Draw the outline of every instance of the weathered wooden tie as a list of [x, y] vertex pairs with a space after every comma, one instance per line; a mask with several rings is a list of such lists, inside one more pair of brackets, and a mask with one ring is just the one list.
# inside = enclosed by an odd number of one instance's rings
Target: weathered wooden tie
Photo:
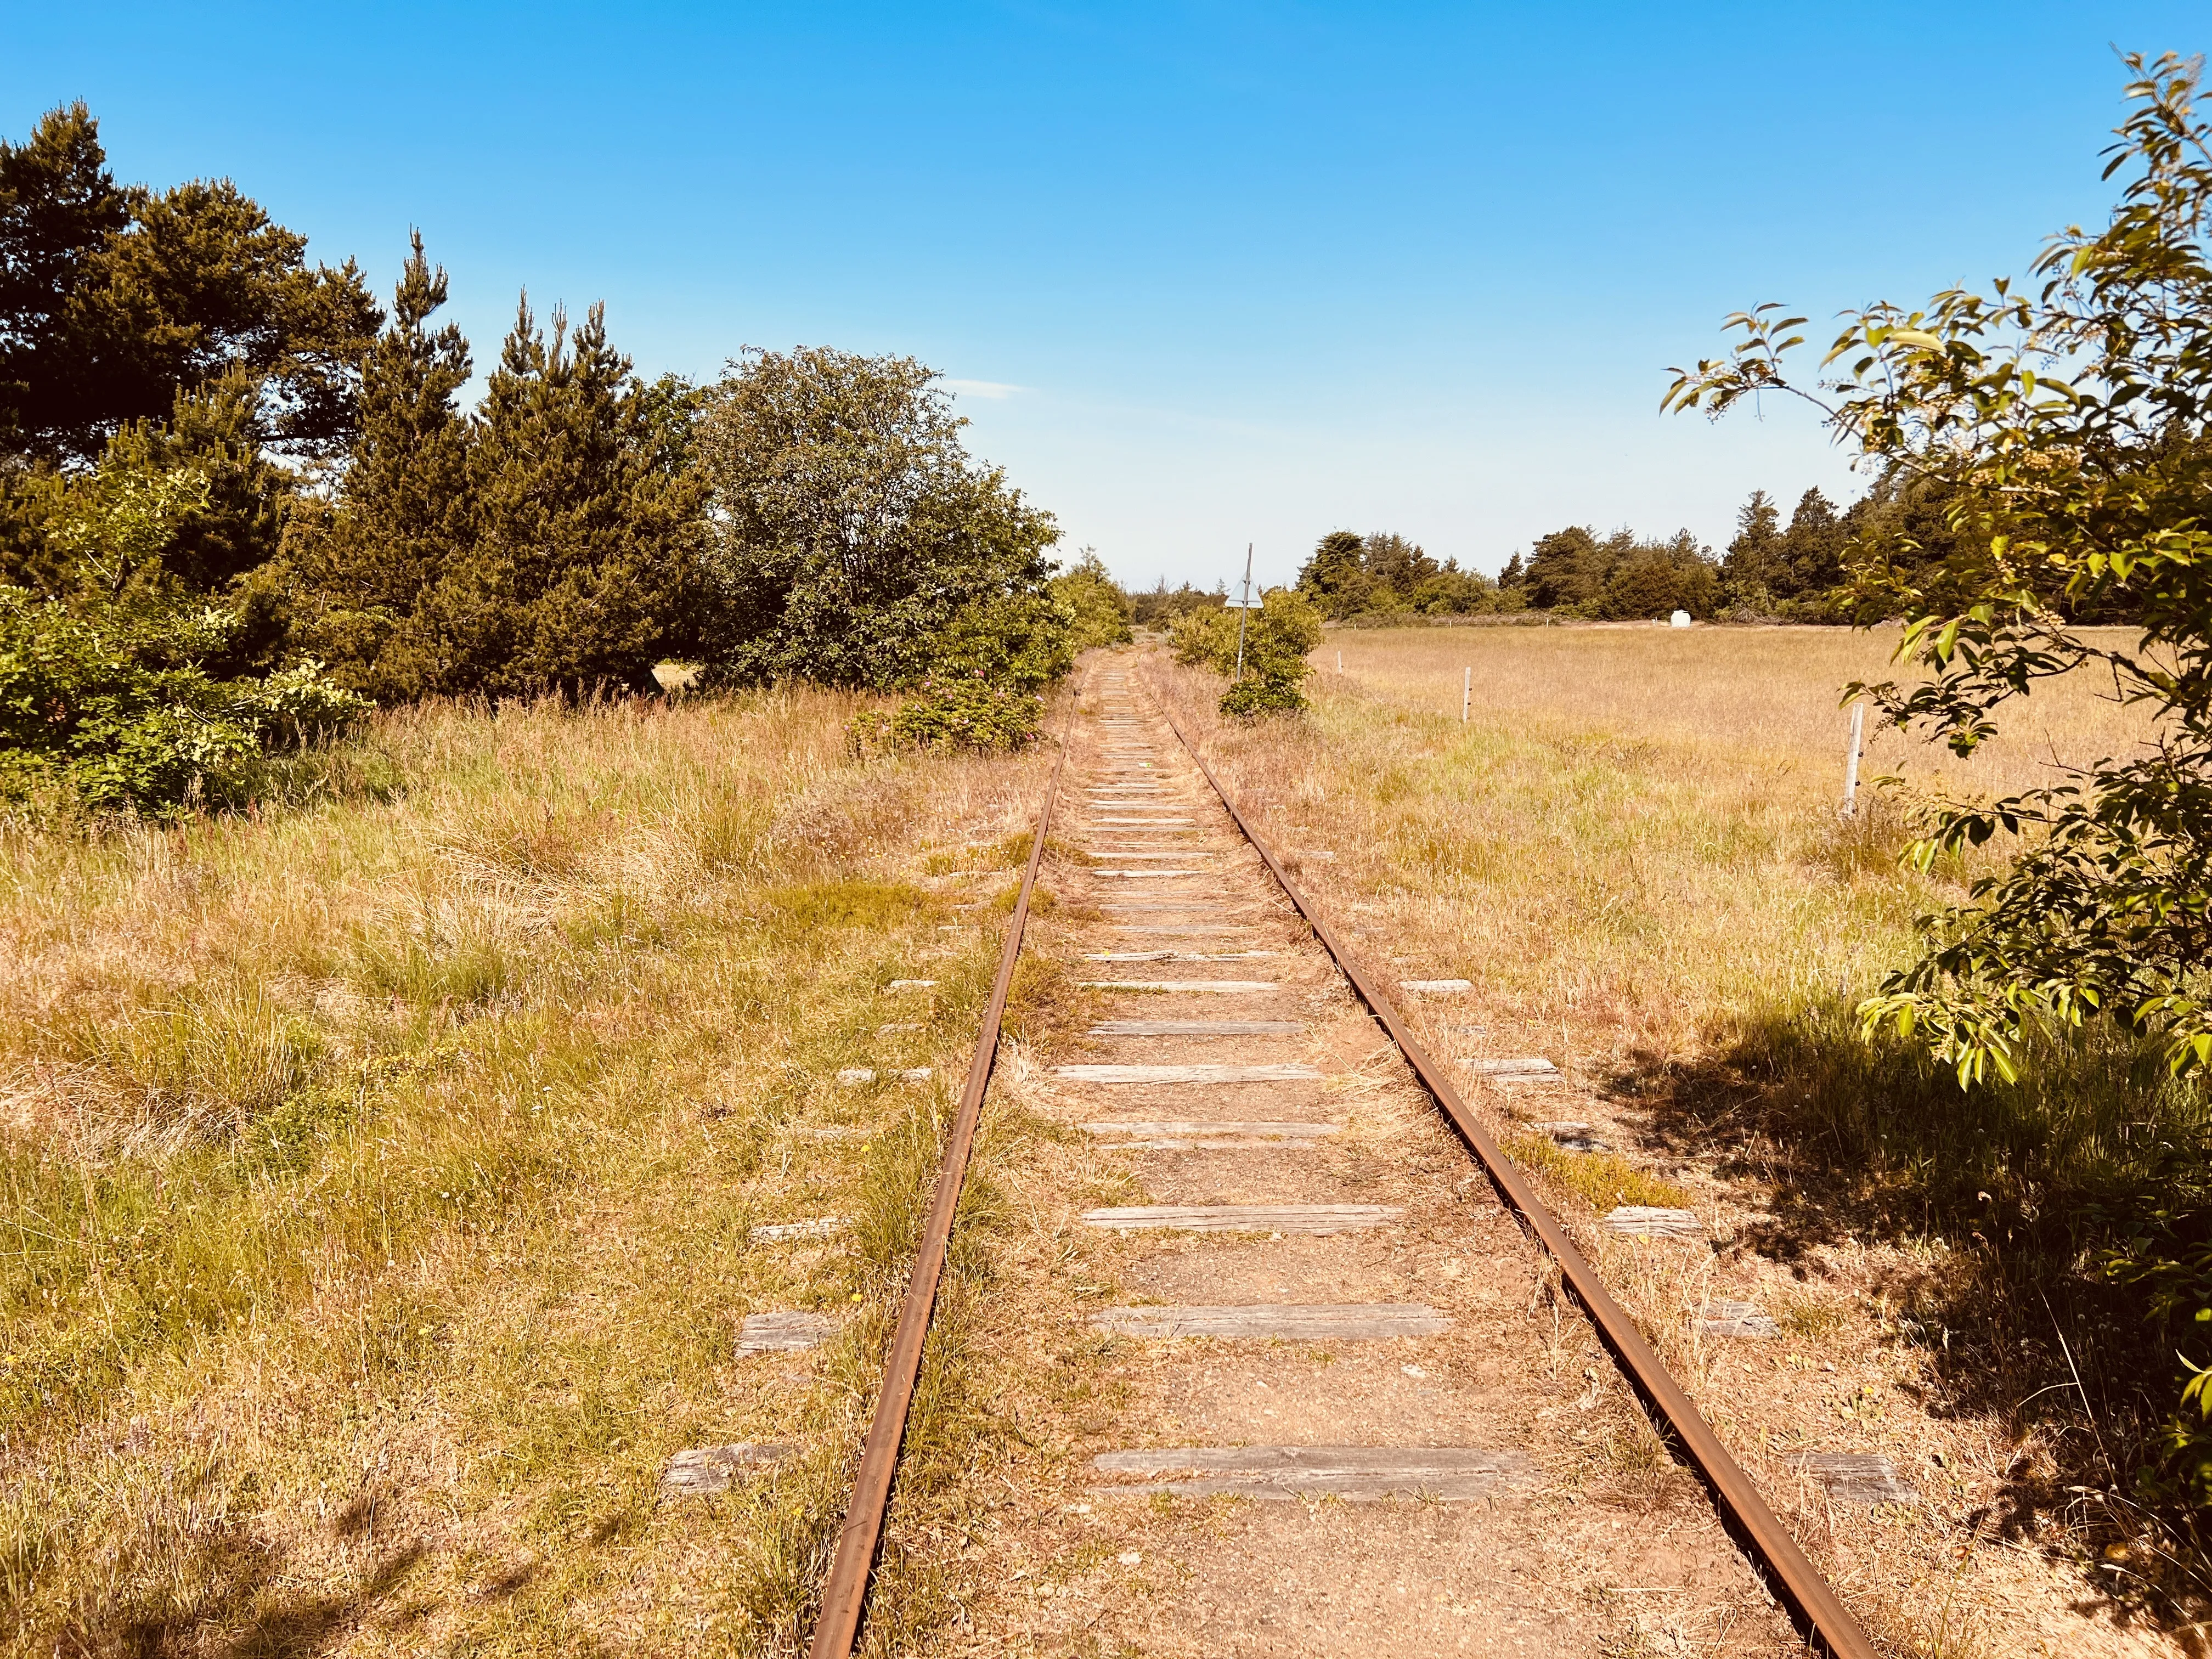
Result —
[[1779, 1337], [1779, 1328], [1771, 1316], [1755, 1304], [1745, 1302], [1716, 1299], [1708, 1301], [1699, 1310], [1696, 1325], [1701, 1334], [1712, 1336], [1747, 1339], [1772, 1339]]
[[740, 1355], [801, 1351], [818, 1346], [836, 1332], [836, 1322], [831, 1316], [818, 1313], [786, 1311], [748, 1315], [742, 1322], [736, 1352]]
[[1296, 1034], [1304, 1029], [1300, 1023], [1289, 1021], [1175, 1021], [1121, 1019], [1100, 1022], [1090, 1028], [1089, 1035], [1098, 1036], [1195, 1036]]
[[1322, 1235], [1390, 1224], [1402, 1214], [1401, 1207], [1369, 1205], [1287, 1205], [1158, 1206], [1111, 1207], [1085, 1212], [1081, 1218], [1088, 1226], [1111, 1231], [1165, 1230], [1194, 1231], [1261, 1231], [1273, 1232]]
[[1870, 1505], [1885, 1503], [1908, 1504], [1917, 1502], [1917, 1494], [1901, 1481], [1893, 1463], [1887, 1456], [1844, 1453], [1806, 1453], [1789, 1456], [1784, 1462], [1822, 1485], [1832, 1499]]
[[1493, 1081], [1558, 1080], [1561, 1074], [1557, 1066], [1547, 1058], [1540, 1056], [1499, 1058], [1463, 1058], [1461, 1063], [1475, 1074]]
[[1535, 1132], [1545, 1134], [1563, 1149], [1586, 1152], [1608, 1150], [1607, 1144], [1595, 1137], [1589, 1123], [1579, 1121], [1544, 1121], [1531, 1123], [1528, 1127]]
[[1179, 1144], [1194, 1137], [1233, 1138], [1237, 1145], [1268, 1142], [1313, 1142], [1340, 1133], [1340, 1125], [1303, 1121], [1267, 1121], [1182, 1120], [1151, 1121], [1098, 1121], [1084, 1122], [1079, 1126], [1084, 1132], [1099, 1139], [1148, 1138], [1139, 1144], [1150, 1144], [1153, 1140], [1173, 1140]]
[[1279, 953], [1262, 948], [1238, 951], [1211, 952], [1166, 950], [1085, 953], [1082, 960], [1096, 962], [1224, 962], [1273, 958]]
[[1449, 1330], [1453, 1322], [1434, 1308], [1420, 1304], [1252, 1304], [1224, 1306], [1123, 1306], [1103, 1309], [1091, 1316], [1091, 1324], [1115, 1334], [1140, 1338], [1205, 1337], [1237, 1340], [1361, 1340], [1432, 1335]]
[[1189, 1496], [1234, 1495], [1261, 1499], [1288, 1499], [1303, 1496], [1331, 1496], [1355, 1499], [1425, 1496], [1449, 1501], [1489, 1498], [1516, 1488], [1534, 1487], [1541, 1479], [1536, 1466], [1526, 1453], [1457, 1447], [1253, 1446], [1230, 1448], [1177, 1448], [1104, 1453], [1093, 1459], [1099, 1474], [1153, 1477], [1127, 1489]]
[[801, 1449], [796, 1442], [744, 1443], [684, 1449], [673, 1455], [661, 1474], [661, 1486], [665, 1490], [679, 1494], [709, 1494], [726, 1491], [739, 1477], [774, 1467], [796, 1455]]
[[1602, 1224], [1609, 1231], [1629, 1236], [1703, 1241], [1708, 1237], [1704, 1224], [1691, 1210], [1626, 1205], [1613, 1209], [1603, 1218]]
[[1154, 992], [1200, 992], [1218, 994], [1255, 994], [1282, 989], [1279, 982], [1250, 981], [1080, 981], [1081, 988]]
[[1102, 1085], [1218, 1085], [1317, 1080], [1323, 1075], [1316, 1067], [1304, 1062], [1161, 1065], [1125, 1064], [1079, 1064], [1054, 1066], [1052, 1075], [1066, 1080]]
[[842, 1231], [848, 1224], [845, 1218], [838, 1217], [823, 1217], [788, 1223], [759, 1224], [749, 1229], [751, 1239], [767, 1241], [830, 1237]]

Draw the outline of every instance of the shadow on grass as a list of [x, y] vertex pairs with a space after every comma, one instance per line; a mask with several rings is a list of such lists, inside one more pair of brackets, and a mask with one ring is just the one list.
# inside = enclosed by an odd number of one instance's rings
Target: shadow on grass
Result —
[[68, 1632], [70, 1647], [55, 1650], [126, 1659], [166, 1659], [171, 1655], [203, 1654], [219, 1659], [307, 1659], [331, 1650], [393, 1593], [425, 1553], [421, 1544], [410, 1541], [380, 1558], [350, 1594], [302, 1593], [285, 1589], [288, 1574], [282, 1555], [257, 1540], [233, 1536], [210, 1545], [221, 1559], [204, 1560], [205, 1593], [187, 1601], [122, 1611]]
[[2201, 1085], [2174, 1081], [2148, 1048], [2106, 1028], [2035, 1043], [2020, 1083], [1969, 1091], [1899, 1045], [1862, 1042], [1852, 1009], [1840, 997], [1742, 1022], [1690, 1066], [1648, 1056], [1626, 1066], [1612, 1086], [1644, 1122], [1654, 1152], [1699, 1161], [1770, 1194], [1766, 1213], [1741, 1228], [1732, 1249], [1778, 1261], [1810, 1285], [1841, 1277], [1833, 1255], [1856, 1243], [1905, 1246], [1905, 1261], [1854, 1286], [1889, 1342], [1920, 1349], [1929, 1363], [1930, 1414], [1996, 1424], [2014, 1449], [1993, 1502], [1965, 1518], [1971, 1529], [2019, 1541], [2037, 1538], [2083, 1567], [2088, 1595], [2116, 1611], [2183, 1624], [2212, 1614], [2212, 1529], [2174, 1455], [2179, 1346], [2201, 1347], [2186, 1329], [2194, 1300], [2174, 1315], [2114, 1267], [2212, 1213], [2212, 1103]]

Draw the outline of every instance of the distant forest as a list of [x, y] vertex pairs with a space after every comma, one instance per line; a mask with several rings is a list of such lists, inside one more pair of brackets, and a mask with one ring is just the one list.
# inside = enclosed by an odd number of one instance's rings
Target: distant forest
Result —
[[1735, 536], [1718, 556], [1686, 529], [1664, 538], [1573, 525], [1538, 538], [1525, 558], [1516, 550], [1496, 580], [1436, 559], [1400, 533], [1336, 531], [1323, 536], [1297, 575], [1298, 589], [1332, 621], [1375, 623], [1402, 617], [1465, 616], [1534, 611], [1592, 621], [1662, 618], [1680, 609], [1701, 620], [1844, 624], [1873, 619], [1887, 601], [1863, 597], [1870, 592], [1889, 594], [1896, 580], [1931, 574], [1955, 549], [1944, 497], [1929, 487], [1890, 478], [1843, 510], [1816, 488], [1803, 491], [1785, 526], [1774, 497], [1755, 489], [1739, 512]]

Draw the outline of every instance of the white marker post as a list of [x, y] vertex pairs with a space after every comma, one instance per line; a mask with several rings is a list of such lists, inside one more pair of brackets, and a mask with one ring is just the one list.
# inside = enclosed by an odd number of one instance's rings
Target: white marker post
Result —
[[1337, 659], [1336, 667], [1339, 673], [1343, 672], [1343, 654], [1340, 649], [1336, 653]]
[[1855, 816], [1855, 802], [1863, 735], [1865, 708], [1863, 701], [1853, 702], [1850, 713], [1850, 738], [1847, 752], [1844, 794], [1839, 816], [1849, 817]]
[[1471, 696], [1472, 670], [1470, 665], [1464, 670], [1462, 709], [1462, 724], [1468, 723], [1471, 708]]

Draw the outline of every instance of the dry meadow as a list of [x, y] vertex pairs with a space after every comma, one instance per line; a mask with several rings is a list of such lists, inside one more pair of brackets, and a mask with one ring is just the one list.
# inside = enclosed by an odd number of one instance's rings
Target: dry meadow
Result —
[[[1973, 1095], [1893, 1045], [1861, 1041], [1855, 1006], [1914, 949], [1916, 917], [1963, 895], [1972, 868], [1899, 869], [1913, 791], [2010, 793], [2145, 738], [2144, 725], [2084, 679], [2045, 687], [2007, 718], [2005, 738], [1967, 763], [1887, 732], [1869, 732], [1857, 815], [1840, 818], [1849, 681], [1887, 677], [1890, 638], [1839, 630], [1595, 626], [1333, 630], [1317, 652], [1308, 716], [1236, 728], [1212, 714], [1209, 678], [1155, 657], [1146, 672], [1356, 946], [1395, 978], [1472, 980], [1465, 997], [1424, 1002], [1416, 1016], [1435, 1048], [1454, 1057], [1545, 1055], [1565, 1073], [1559, 1086], [1469, 1085], [1661, 1346], [1842, 1588], [1903, 1650], [1947, 1653], [2154, 1651], [2208, 1606], [2202, 1542], [2140, 1485], [2173, 1399], [2170, 1356], [2150, 1350], [2139, 1307], [2101, 1275], [2088, 1218], [2152, 1202], [2171, 1146], [2205, 1133], [2204, 1094], [2167, 1079], [2153, 1055], [2111, 1033], [2033, 1044], [2022, 1084]], [[1787, 1460], [1818, 1449], [1887, 1455], [1922, 1497], [1908, 1512], [1868, 1514], [1811, 1502]], [[1613, 1238], [1594, 1223], [1620, 1203], [1694, 1206], [1717, 1242], [1707, 1252]], [[1777, 1316], [1782, 1337], [1759, 1344], [1700, 1336], [1693, 1316], [1709, 1297], [1749, 1301]], [[1603, 1151], [1568, 1150], [1532, 1124], [1580, 1121]]]
[[[856, 754], [844, 735], [855, 699], [795, 690], [684, 703], [398, 712], [328, 761], [317, 798], [249, 816], [96, 833], [10, 830], [0, 842], [0, 1072], [7, 1191], [0, 1241], [0, 1651], [25, 1655], [787, 1652], [805, 1623], [933, 1168], [948, 1076], [960, 1076], [996, 953], [1008, 836], [1031, 823], [1044, 757], [990, 761]], [[984, 1150], [886, 1560], [904, 1618], [939, 1622], [958, 1584], [942, 1522], [972, 1470], [996, 1387], [965, 1337], [992, 1267], [991, 1182], [1024, 1139], [1018, 1114], [996, 1113]], [[684, 1446], [803, 1443], [804, 1455], [714, 1498], [663, 1492], [661, 1469]], [[738, 1322], [767, 1310], [830, 1313], [840, 1334], [813, 1352], [738, 1356]], [[930, 1080], [840, 1081], [840, 1070], [923, 1067]], [[1043, 1018], [1053, 988], [1030, 983], [1015, 1020]], [[781, 1237], [756, 1229], [830, 1218], [830, 1237]]]

